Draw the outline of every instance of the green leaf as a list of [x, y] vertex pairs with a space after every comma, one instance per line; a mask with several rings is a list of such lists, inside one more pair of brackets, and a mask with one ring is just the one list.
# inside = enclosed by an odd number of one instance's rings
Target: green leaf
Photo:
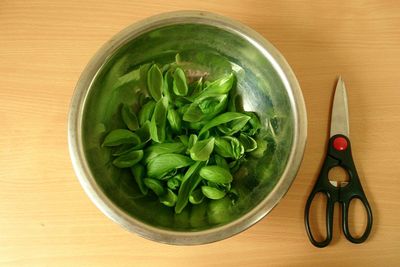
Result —
[[192, 122], [196, 122], [209, 120], [225, 110], [227, 103], [227, 95], [223, 95], [217, 94], [217, 95], [208, 97], [201, 101], [195, 100], [188, 108], [184, 114], [183, 119], [185, 121]]
[[182, 125], [182, 121], [180, 116], [178, 112], [172, 108], [169, 108], [168, 111], [167, 118], [170, 125], [173, 131], [178, 132], [181, 130]]
[[250, 117], [244, 114], [235, 112], [226, 112], [214, 118], [205, 125], [204, 125], [199, 134], [199, 136], [205, 132], [206, 131], [216, 126], [223, 124], [230, 123], [232, 124], [230, 128], [234, 131], [236, 132], [241, 129], [241, 127], [239, 128], [237, 127], [243, 124], [244, 125], [250, 118]]
[[169, 143], [153, 144], [145, 149], [144, 152], [143, 162], [147, 163], [156, 157], [161, 155], [164, 154], [169, 154], [174, 153], [179, 154], [184, 152], [186, 148], [183, 144], [179, 142], [174, 142], [176, 143]]
[[161, 195], [165, 194], [165, 190], [163, 186], [159, 180], [148, 178], [144, 178], [144, 184], [158, 196], [163, 196]]
[[143, 195], [147, 195], [148, 191], [148, 188], [144, 185], [144, 181], [143, 181], [145, 173], [145, 169], [143, 165], [139, 164], [137, 164], [132, 167], [131, 168], [131, 172], [140, 190]]
[[195, 101], [201, 101], [209, 97], [213, 97], [216, 95], [227, 94], [231, 89], [234, 82], [234, 76], [231, 72], [231, 74], [214, 81], [210, 83], [195, 97]]
[[226, 195], [226, 192], [213, 187], [207, 186], [203, 186], [202, 185], [201, 190], [204, 195], [205, 196], [210, 199], [216, 200], [221, 199]]
[[167, 71], [164, 75], [163, 90], [163, 95], [168, 99], [169, 103], [173, 103], [175, 98], [171, 92], [173, 85], [173, 78], [171, 74], [171, 71]]
[[150, 124], [150, 135], [152, 140], [156, 142], [161, 143], [165, 140], [166, 134], [166, 119], [168, 104], [168, 100], [165, 98], [161, 98], [157, 103], [155, 107], [154, 111]]
[[149, 70], [148, 72], [147, 79], [147, 86], [150, 94], [153, 98], [154, 100], [158, 101], [161, 99], [163, 87], [163, 78], [162, 74], [160, 70], [156, 64], [153, 64]]
[[245, 134], [241, 133], [239, 137], [239, 141], [240, 141], [244, 148], [245, 152], [249, 152], [254, 151], [257, 147], [257, 142], [251, 137]]
[[214, 141], [215, 139], [213, 137], [208, 139], [200, 141], [197, 141], [190, 150], [190, 155], [193, 160], [200, 161], [204, 161], [208, 160], [213, 150], [214, 146]]
[[128, 128], [129, 130], [134, 131], [138, 129], [139, 127], [139, 123], [137, 118], [131, 107], [125, 104], [124, 104], [121, 110], [122, 119]]
[[177, 201], [177, 196], [171, 189], [167, 188], [167, 190], [166, 194], [160, 196], [160, 202], [166, 206], [170, 207], [174, 207]]
[[181, 174], [178, 174], [168, 180], [167, 183], [168, 188], [172, 189], [170, 190], [175, 190], [179, 188], [181, 184], [182, 178], [183, 178]]
[[193, 134], [191, 134], [189, 138], [188, 145], [188, 150], [190, 154], [190, 150], [194, 145], [196, 143], [198, 138], [197, 135]]
[[141, 128], [137, 129], [135, 132], [136, 135], [139, 136], [140, 140], [141, 140], [141, 144], [145, 144], [149, 141], [151, 140], [150, 133], [150, 123], [148, 120], [147, 122], [143, 124]]
[[232, 148], [233, 157], [236, 159], [238, 159], [242, 157], [245, 151], [243, 146], [237, 138], [230, 136], [226, 136], [222, 138], [229, 141]]
[[175, 72], [174, 73], [173, 90], [176, 95], [179, 96], [186, 96], [188, 92], [188, 87], [184, 71], [180, 68], [176, 68]]
[[204, 179], [211, 182], [223, 184], [232, 182], [233, 177], [232, 176], [230, 172], [230, 171], [225, 168], [219, 166], [213, 165], [215, 166], [209, 166], [203, 167], [200, 171], [200, 176]]
[[126, 168], [134, 166], [137, 163], [142, 159], [143, 155], [143, 150], [136, 150], [122, 155], [113, 160], [113, 163], [116, 167], [121, 168]]
[[171, 171], [175, 169], [186, 167], [194, 163], [193, 162], [189, 157], [188, 157], [178, 154], [163, 154], [154, 158], [150, 161], [149, 162], [147, 166], [147, 173], [149, 177], [154, 178], [161, 178]]
[[215, 147], [214, 149], [217, 154], [223, 157], [228, 158], [232, 157], [233, 158], [235, 157], [234, 154], [232, 146], [230, 142], [231, 141], [221, 137], [216, 137], [215, 140]]
[[198, 204], [202, 203], [204, 199], [204, 195], [201, 190], [202, 189], [197, 189], [193, 191], [189, 196], [189, 202], [196, 205], [197, 204]]
[[178, 137], [180, 141], [181, 141], [183, 145], [187, 147], [189, 142], [189, 137], [186, 135], [181, 135], [179, 136]]
[[135, 135], [132, 131], [124, 129], [117, 129], [112, 131], [105, 137], [103, 144], [101, 145], [104, 146], [116, 146], [124, 144], [134, 143], [137, 139], [137, 135]]
[[177, 203], [176, 204], [175, 209], [175, 213], [179, 214], [184, 209], [188, 202], [189, 196], [191, 193], [197, 186], [200, 182], [201, 178], [198, 174], [199, 170], [206, 164], [203, 162], [198, 161], [194, 164], [190, 166], [190, 167], [186, 172], [183, 178], [182, 184], [179, 190]]
[[144, 105], [139, 112], [139, 122], [142, 127], [146, 122], [146, 121], [150, 121], [152, 117], [156, 104], [156, 102], [152, 100], [151, 100]]
[[214, 154], [215, 162], [217, 166], [224, 168], [228, 170], [229, 170], [229, 166], [226, 160], [221, 156], [217, 154]]
[[251, 117], [248, 123], [249, 124], [249, 128], [247, 131], [251, 136], [255, 135], [261, 128], [261, 123], [256, 113], [252, 112], [245, 112], [245, 114]]

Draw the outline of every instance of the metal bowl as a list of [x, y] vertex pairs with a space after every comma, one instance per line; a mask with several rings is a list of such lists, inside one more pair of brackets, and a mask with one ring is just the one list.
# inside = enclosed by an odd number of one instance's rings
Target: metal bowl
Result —
[[[146, 238], [164, 243], [184, 245], [209, 243], [229, 237], [242, 231], [254, 224], [270, 212], [288, 190], [299, 168], [305, 148], [307, 122], [304, 102], [299, 85], [290, 67], [283, 57], [272, 45], [256, 32], [237, 22], [215, 14], [195, 11], [182, 11], [157, 15], [130, 26], [119, 33], [106, 43], [91, 60], [83, 72], [77, 84], [71, 103], [68, 126], [69, 149], [74, 169], [85, 192], [101, 211], [123, 227]], [[239, 169], [241, 180], [236, 182], [241, 186], [241, 197], [231, 210], [218, 209], [218, 202], [213, 202], [206, 207], [199, 223], [192, 221], [195, 211], [187, 211], [177, 215], [154, 200], [141, 197], [135, 184], [126, 175], [110, 165], [110, 154], [100, 147], [101, 140], [112, 125], [115, 108], [107, 104], [118, 94], [108, 88], [113, 77], [118, 75], [121, 69], [133, 68], [144, 62], [165, 60], [173, 53], [195, 48], [209, 50], [225, 56], [242, 74], [237, 77], [237, 89], [242, 97], [244, 109], [257, 112], [263, 124], [262, 131], [266, 134], [263, 140], [267, 152], [250, 159]]]

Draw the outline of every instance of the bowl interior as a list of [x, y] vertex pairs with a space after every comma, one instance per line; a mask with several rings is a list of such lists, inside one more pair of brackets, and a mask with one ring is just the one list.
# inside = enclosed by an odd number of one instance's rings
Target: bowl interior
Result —
[[[280, 178], [289, 156], [293, 142], [293, 113], [285, 87], [273, 66], [258, 48], [237, 32], [203, 24], [190, 24], [180, 23], [143, 32], [117, 49], [116, 53], [110, 56], [97, 73], [85, 101], [82, 123], [82, 135], [86, 160], [97, 183], [112, 202], [129, 215], [142, 222], [157, 227], [177, 231], [200, 231], [228, 223], [247, 213], [269, 194]], [[100, 146], [106, 134], [112, 129], [119, 128], [122, 124], [119, 114], [121, 103], [134, 104], [138, 103], [140, 91], [140, 79], [117, 89], [113, 86], [119, 77], [137, 68], [142, 64], [152, 62], [164, 64], [174, 61], [178, 51], [190, 62], [191, 58], [205, 69], [219, 62], [222, 57], [229, 62], [228, 71], [223, 63], [217, 72], [234, 71], [237, 77], [237, 91], [240, 96], [244, 110], [257, 112], [262, 124], [262, 130], [259, 136], [259, 142], [265, 149], [263, 153], [253, 153], [234, 175], [233, 186], [237, 189], [239, 197], [235, 205], [231, 204], [229, 198], [205, 202], [201, 205], [189, 206], [180, 214], [175, 214], [173, 210], [161, 204], [156, 197], [142, 195], [129, 171], [115, 168], [111, 163], [111, 152]]]

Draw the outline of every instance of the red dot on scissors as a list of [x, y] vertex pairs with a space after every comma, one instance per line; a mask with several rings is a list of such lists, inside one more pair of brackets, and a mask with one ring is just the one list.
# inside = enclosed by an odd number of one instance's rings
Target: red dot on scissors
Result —
[[333, 146], [336, 150], [341, 151], [346, 150], [348, 145], [348, 144], [347, 140], [343, 137], [338, 137], [336, 138], [335, 138], [333, 142]]

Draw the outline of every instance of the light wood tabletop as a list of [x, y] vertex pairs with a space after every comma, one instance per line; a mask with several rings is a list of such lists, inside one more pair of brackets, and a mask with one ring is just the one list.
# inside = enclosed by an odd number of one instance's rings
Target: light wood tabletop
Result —
[[[400, 61], [400, 2], [395, 0], [313, 1], [246, 1], [240, 0], [208, 1], [96, 1], [2, 0], [0, 6], [0, 266], [245, 266], [387, 266], [398, 266], [400, 262]], [[206, 10], [228, 16], [253, 28], [275, 45], [286, 58], [297, 76], [306, 102], [308, 117], [308, 140], [302, 165], [295, 181], [282, 201], [268, 216], [246, 231], [226, 240], [206, 245], [186, 247], [166, 245], [147, 240], [126, 231], [103, 215], [92, 203], [82, 189], [73, 171], [67, 147], [67, 115], [73, 90], [82, 70], [101, 45], [123, 28], [149, 16], [168, 11], [189, 9]], [[348, 92], [352, 146], [355, 163], [374, 213], [374, 223], [371, 235], [365, 243], [358, 245], [348, 242], [339, 228], [339, 217], [334, 217], [335, 229], [333, 243], [325, 249], [317, 249], [310, 244], [304, 228], [303, 215], [306, 200], [315, 181], [324, 156], [328, 136], [330, 107], [334, 86], [339, 73], [344, 78]], [[361, 228], [365, 220], [354, 221], [355, 228]]]

